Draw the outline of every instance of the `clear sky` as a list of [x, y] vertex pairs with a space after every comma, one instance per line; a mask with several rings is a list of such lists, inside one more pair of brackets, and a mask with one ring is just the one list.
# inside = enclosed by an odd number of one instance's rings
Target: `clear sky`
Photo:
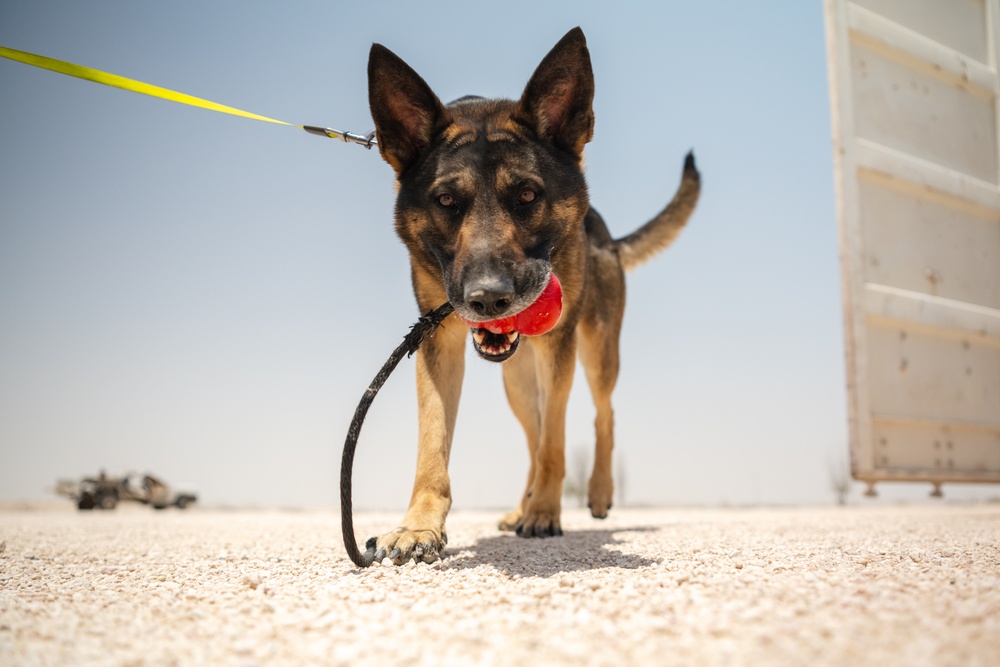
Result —
[[[0, 3], [0, 45], [94, 67], [286, 121], [369, 132], [365, 67], [371, 42], [382, 42], [414, 67], [445, 102], [466, 94], [517, 97], [541, 58], [567, 30], [579, 24], [587, 34], [596, 80], [596, 134], [586, 153], [591, 200], [616, 235], [625, 235], [656, 213], [674, 193], [685, 153], [693, 147], [704, 178], [702, 201], [678, 243], [630, 276], [616, 409], [618, 462], [624, 466], [626, 503], [684, 504], [831, 503], [830, 467], [846, 457], [847, 438], [838, 258], [822, 2], [572, 2], [436, 3], [29, 1]], [[340, 454], [350, 416], [364, 388], [418, 315], [410, 288], [406, 252], [392, 231], [393, 174], [376, 153], [288, 128], [172, 104], [0, 59], [0, 501], [47, 499], [57, 477], [144, 469], [195, 488], [207, 505], [335, 507]], [[451, 468], [455, 508], [513, 506], [522, 491], [527, 468], [527, 447], [503, 395], [500, 370], [470, 352]], [[416, 409], [412, 360], [403, 362], [370, 411], [356, 456], [355, 503], [363, 508], [406, 509], [415, 461]], [[593, 413], [581, 372], [577, 375], [566, 434], [571, 459], [592, 446]], [[925, 497], [928, 487], [881, 487], [884, 497]], [[950, 497], [985, 497], [997, 488], [951, 488]]]

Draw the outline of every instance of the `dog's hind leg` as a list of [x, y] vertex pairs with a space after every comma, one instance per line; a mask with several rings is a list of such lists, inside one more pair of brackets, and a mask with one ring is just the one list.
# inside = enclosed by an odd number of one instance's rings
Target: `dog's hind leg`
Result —
[[584, 322], [580, 328], [579, 344], [580, 356], [587, 378], [596, 410], [595, 428], [596, 438], [594, 465], [588, 488], [588, 502], [593, 518], [606, 518], [612, 503], [613, 493], [612, 460], [614, 418], [611, 397], [617, 378], [619, 361], [616, 330], [613, 336], [603, 327], [589, 327]]
[[531, 345], [526, 344], [521, 346], [517, 353], [503, 364], [504, 385], [508, 401], [525, 434], [529, 452], [529, 472], [524, 494], [518, 506], [499, 522], [499, 530], [514, 531], [522, 516], [533, 481], [535, 455], [538, 445], [541, 427], [541, 418], [539, 398], [539, 389], [536, 374], [534, 352]]
[[619, 340], [625, 300], [624, 276], [616, 257], [611, 254], [598, 253], [591, 256], [591, 278], [597, 297], [582, 317], [577, 329], [579, 356], [585, 372], [596, 410], [595, 428], [596, 438], [594, 465], [588, 488], [588, 502], [593, 518], [606, 518], [613, 500], [612, 452], [614, 445], [614, 419], [611, 398], [619, 373]]

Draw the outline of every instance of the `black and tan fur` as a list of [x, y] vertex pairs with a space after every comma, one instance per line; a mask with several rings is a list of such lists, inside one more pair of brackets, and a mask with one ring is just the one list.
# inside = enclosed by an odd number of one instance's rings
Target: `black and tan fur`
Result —
[[[479, 355], [502, 364], [507, 400], [526, 433], [531, 460], [526, 489], [518, 507], [501, 521], [500, 527], [526, 537], [559, 535], [564, 459], [565, 414], [577, 357], [581, 360], [597, 410], [595, 464], [588, 488], [592, 516], [604, 518], [612, 502], [613, 421], [611, 399], [619, 368], [619, 335], [625, 303], [624, 273], [669, 245], [687, 221], [699, 197], [699, 175], [689, 154], [680, 187], [671, 203], [655, 218], [626, 238], [614, 240], [599, 215], [590, 207], [582, 167], [584, 146], [593, 136], [593, 77], [585, 37], [579, 28], [570, 31], [547, 55], [532, 76], [520, 100], [465, 98], [445, 106], [410, 67], [382, 45], [373, 45], [369, 62], [369, 96], [380, 152], [397, 173], [396, 231], [409, 250], [414, 291], [421, 313], [450, 301], [465, 320], [481, 322], [518, 312], [534, 301], [554, 271], [563, 286], [563, 312], [558, 325], [546, 335], [500, 342], [490, 333], [484, 347], [472, 340]], [[417, 353], [419, 432], [417, 471], [409, 508], [399, 528], [376, 539], [376, 558], [389, 557], [398, 564], [414, 559], [430, 562], [438, 558], [446, 543], [445, 520], [451, 504], [448, 464], [462, 383], [468, 326], [453, 314]]]

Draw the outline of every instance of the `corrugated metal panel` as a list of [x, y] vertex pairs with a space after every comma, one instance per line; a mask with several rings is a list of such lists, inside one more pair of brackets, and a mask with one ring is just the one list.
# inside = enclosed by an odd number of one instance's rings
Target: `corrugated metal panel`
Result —
[[1000, 482], [1000, 174], [998, 46], [1000, 0], [825, 0], [846, 335], [852, 475], [872, 486], [881, 480], [930, 481], [938, 492], [942, 482]]

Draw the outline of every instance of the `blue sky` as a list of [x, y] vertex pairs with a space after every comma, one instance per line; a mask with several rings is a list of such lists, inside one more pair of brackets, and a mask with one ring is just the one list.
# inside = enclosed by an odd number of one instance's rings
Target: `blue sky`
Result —
[[[620, 381], [616, 393], [617, 459], [625, 467], [625, 502], [665, 504], [830, 503], [829, 462], [846, 457], [846, 423], [839, 279], [822, 2], [766, 3], [534, 3], [266, 3], [4, 2], [0, 7], [0, 45], [87, 65], [282, 120], [368, 132], [366, 61], [372, 41], [386, 45], [414, 67], [445, 101], [467, 94], [518, 97], [537, 63], [567, 30], [580, 24], [588, 38], [596, 79], [596, 134], [587, 151], [587, 176], [593, 203], [620, 237], [660, 210], [676, 188], [684, 154], [693, 147], [704, 178], [703, 199], [682, 238], [661, 257], [630, 274]], [[100, 86], [4, 60], [0, 68], [0, 500], [45, 499], [55, 479], [97, 471], [149, 470], [195, 487], [208, 505], [336, 506], [340, 450], [351, 415], [363, 389], [415, 319], [406, 252], [392, 231], [393, 172], [376, 154], [289, 128], [209, 112]], [[527, 468], [526, 446], [504, 397], [498, 368], [470, 357], [451, 466], [455, 507], [507, 507], [521, 494]], [[416, 410], [412, 362], [403, 362], [369, 413], [355, 465], [356, 506], [405, 510], [415, 462]], [[592, 410], [581, 372], [571, 400], [567, 439], [571, 457], [592, 447]], [[890, 498], [907, 492], [882, 486]]]

